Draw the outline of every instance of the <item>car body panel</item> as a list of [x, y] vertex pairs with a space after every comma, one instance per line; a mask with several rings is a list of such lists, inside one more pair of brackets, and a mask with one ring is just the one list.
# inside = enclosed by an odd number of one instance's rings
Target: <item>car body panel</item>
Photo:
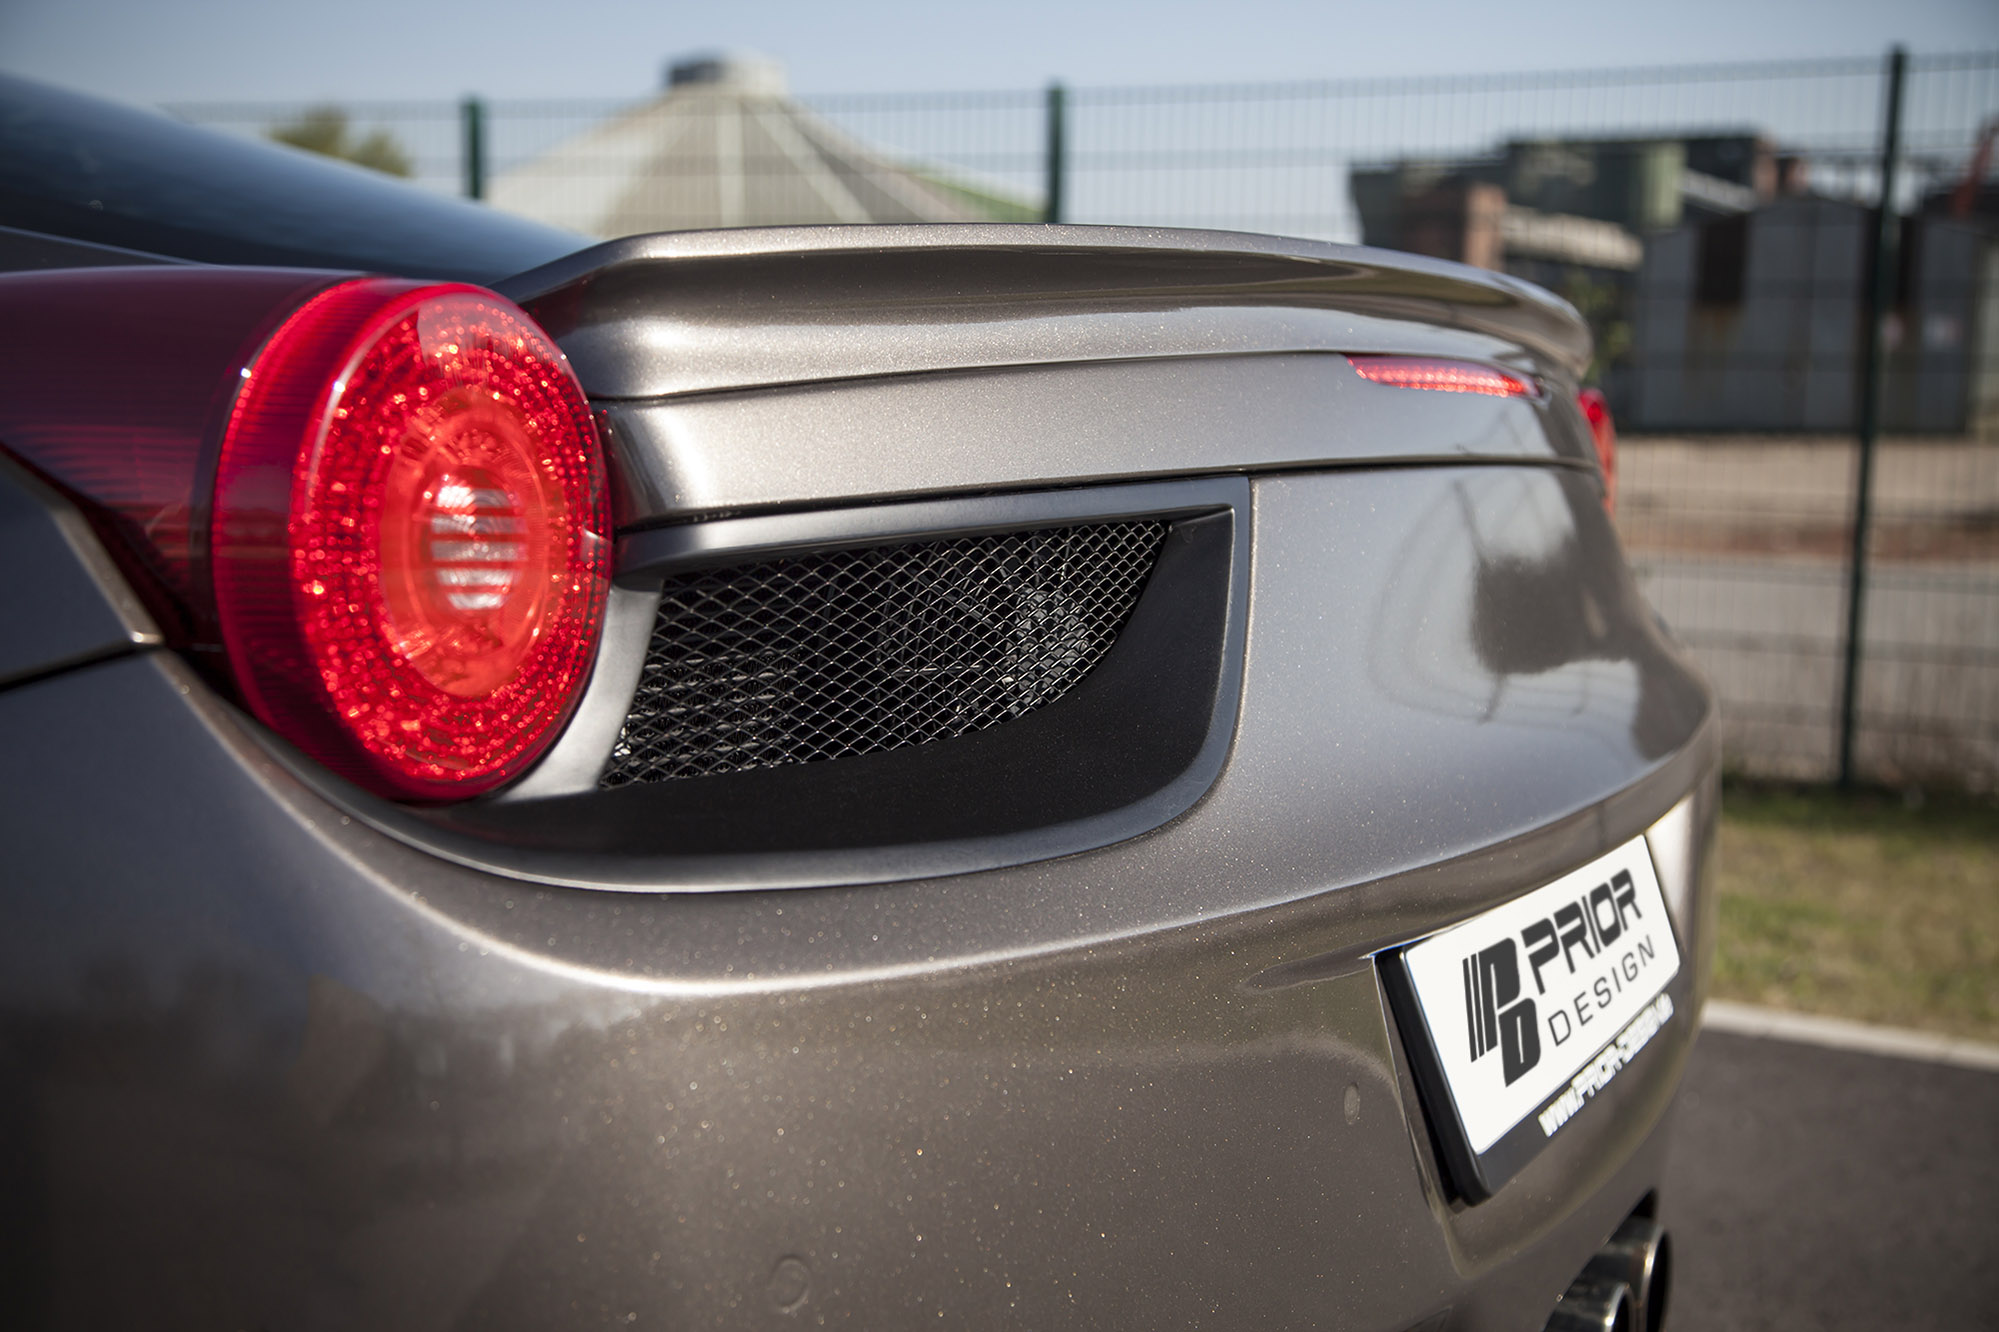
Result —
[[141, 645], [158, 643], [162, 638], [145, 608], [114, 566], [81, 514], [53, 488], [0, 454], [0, 619], [9, 629], [0, 639], [0, 687], [81, 663], [126, 653]]
[[1336, 350], [1471, 355], [1578, 375], [1588, 363], [1588, 333], [1565, 301], [1508, 276], [1409, 254], [1298, 239], [1182, 229], [992, 224], [773, 228], [666, 234], [606, 242], [496, 285], [524, 304], [566, 349], [592, 397], [627, 399], [732, 388], [981, 367], [1216, 354]]
[[486, 282], [556, 259], [587, 244], [586, 238], [397, 182], [374, 171], [264, 141], [205, 130], [153, 111], [99, 99], [0, 73], [0, 225], [156, 255], [212, 263], [305, 266]]
[[[1711, 965], [1718, 751], [1711, 693], [1644, 603], [1621, 556], [1574, 391], [1588, 336], [1563, 302], [1511, 280], [1409, 256], [1267, 238], [1090, 228], [832, 228], [644, 238], [565, 254], [573, 239], [416, 204], [371, 235], [401, 193], [334, 168], [298, 197], [327, 205], [284, 262], [496, 281], [554, 333], [590, 388], [618, 473], [619, 597], [639, 599], [619, 644], [643, 646], [646, 578], [725, 549], [827, 548], [1101, 501], [1092, 490], [1209, 495], [1190, 522], [1230, 517], [1225, 606], [1209, 628], [1235, 674], [1207, 695], [1215, 755], [1182, 800], [1088, 844], [1047, 841], [975, 863], [774, 878], [675, 876], [671, 845], [635, 871], [626, 846], [583, 847], [560, 875], [502, 855], [507, 830], [598, 797], [585, 757], [453, 814], [392, 806], [321, 772], [234, 702], [222, 662], [159, 645], [103, 547], [130, 535], [16, 468], [0, 474], [0, 542], [76, 584], [51, 612], [12, 568], [4, 604], [36, 624], [0, 690], [0, 814], [9, 850], [0, 927], [0, 1260], [19, 1319], [40, 1326], [1203, 1326], [1532, 1329], [1620, 1220], [1650, 1205]], [[1474, 1203], [1454, 1177], [1383, 980], [1397, 950], [1547, 883], [1642, 834], [1691, 799], [1694, 877], [1671, 892], [1682, 956], [1667, 1027], [1493, 1196]], [[162, 182], [186, 128], [56, 104], [7, 83], [0, 95], [124, 144], [118, 231], [49, 211], [47, 230], [229, 263], [273, 262], [266, 243]], [[1342, 352], [1464, 357], [1533, 380], [1528, 400], [1423, 392], [1361, 382]], [[252, 209], [289, 176], [257, 145], [187, 149], [189, 173]], [[427, 833], [448, 826], [501, 848], [482, 860]], [[840, 761], [800, 765], [799, 785], [840, 785]], [[44, 174], [55, 192], [96, 179], [74, 164]], [[603, 671], [612, 717], [630, 670]], [[291, 202], [245, 225], [292, 227]], [[60, 253], [22, 242], [21, 267]]]
[[1554, 404], [1406, 390], [1368, 383], [1337, 354], [1280, 353], [952, 372], [607, 404], [601, 408], [608, 444], [623, 464], [614, 503], [622, 524], [675, 521], [705, 513], [942, 493], [1359, 463], [1532, 460], [1587, 463], [1561, 450], [1571, 439]]
[[[0, 693], [15, 891], [5, 987], [15, 1130], [44, 1173], [9, 1193], [14, 1228], [51, 1246], [35, 1300], [88, 1322], [168, 1308], [182, 1321], [541, 1325], [550, 1321], [716, 1323], [794, 1317], [873, 1328], [951, 1321], [1406, 1327], [1449, 1306], [1454, 1327], [1524, 1327], [1656, 1179], [1662, 1128], [1705, 982], [1691, 966], [1674, 984], [1683, 1017], [1492, 1201], [1455, 1204], [1380, 994], [1373, 955], [1502, 901], [1639, 833], [1693, 787], [1711, 819], [1712, 724], [1635, 596], [1608, 603], [1609, 636], [1548, 634], [1546, 656], [1517, 663], [1478, 628], [1493, 597], [1548, 595], [1491, 571], [1611, 538], [1590, 483], [1564, 467], [1471, 467], [1298, 474], [1256, 480], [1251, 621], [1241, 722], [1231, 763], [1203, 802], [1157, 833], [1080, 856], [937, 881], [756, 894], [610, 895], [497, 879], [445, 863], [371, 829], [296, 780], [249, 724], [170, 654], [150, 651]], [[87, 786], [101, 831], [80, 841], [64, 813]], [[122, 1279], [102, 1281], [96, 1256], [116, 1248]], [[1409, 579], [1455, 593], [1412, 602]], [[1451, 613], [1381, 615], [1397, 602]]]
[[[1627, 820], [1590, 812], [1507, 848], [1502, 879], [1487, 855], [1232, 918], [999, 957], [868, 965], [870, 943], [909, 959], [912, 940], [879, 932], [920, 913], [870, 892], [844, 937], [827, 938], [798, 906], [843, 890], [737, 903], [736, 922], [781, 948], [827, 952], [805, 988], [753, 974], [763, 949], [726, 935], [712, 898], [627, 900], [446, 876], [384, 839], [357, 840], [303, 792], [281, 821], [266, 806], [273, 773], [194, 765], [199, 717], [163, 718], [149, 691], [184, 699], [169, 676], [111, 691], [136, 706], [109, 710], [92, 673], [155, 671], [156, 654], [9, 693], [72, 741], [119, 738], [141, 774], [180, 779], [111, 821], [135, 839], [211, 848], [140, 886], [116, 872], [128, 848], [22, 847], [41, 899], [42, 962], [10, 973], [8, 1009], [17, 1086], [33, 1090], [13, 1131], [47, 1173], [9, 1195], [19, 1225], [54, 1247], [44, 1299], [109, 1315], [173, 1309], [187, 1321], [404, 1321], [410, 1325], [732, 1321], [773, 1315], [773, 1280], [789, 1257], [809, 1267], [812, 1316], [848, 1326], [928, 1325], [936, 1316], [1130, 1324], [1173, 1321], [1400, 1327], [1454, 1303], [1462, 1326], [1523, 1326], [1513, 1286], [1544, 1303], [1657, 1175], [1659, 1126], [1691, 1034], [1681, 1025], [1491, 1203], [1452, 1209], [1388, 1034], [1361, 923], [1398, 914], [1412, 927], [1552, 872]], [[1009, 885], [966, 878], [903, 893], [996, 902]], [[107, 1194], [128, 1200], [119, 1210], [73, 1204]], [[98, 1272], [104, 1251], [121, 1255], [119, 1280]], [[667, 942], [695, 964], [671, 976]], [[52, 776], [50, 754], [15, 752]]]

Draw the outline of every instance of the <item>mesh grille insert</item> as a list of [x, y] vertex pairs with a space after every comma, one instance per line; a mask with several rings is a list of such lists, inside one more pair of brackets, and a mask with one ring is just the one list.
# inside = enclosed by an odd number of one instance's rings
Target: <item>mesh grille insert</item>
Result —
[[1057, 700], [1081, 681], [1112, 647], [1151, 572], [1167, 527], [1161, 521], [1134, 521], [924, 542], [795, 557], [668, 578], [637, 693], [601, 781], [604, 787], [846, 757], [968, 734], [1021, 716]]

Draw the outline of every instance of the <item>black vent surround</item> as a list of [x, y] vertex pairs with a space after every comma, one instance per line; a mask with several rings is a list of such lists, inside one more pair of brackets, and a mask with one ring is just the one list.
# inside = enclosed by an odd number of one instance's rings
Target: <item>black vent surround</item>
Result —
[[637, 693], [599, 783], [605, 787], [845, 758], [962, 736], [1023, 717], [1065, 696], [1112, 650], [1152, 571], [1167, 527], [1157, 520], [1104, 523], [807, 554], [667, 577]]
[[[879, 883], [961, 874], [1077, 853], [1143, 834], [1188, 809], [1219, 775], [1233, 737], [1246, 629], [1250, 488], [1244, 477], [1211, 477], [730, 516], [621, 533], [604, 637], [590, 685], [559, 742], [522, 781], [490, 797], [432, 807], [398, 805], [349, 791], [340, 798], [365, 820], [459, 863], [540, 883], [647, 892], [704, 892]], [[329, 782], [317, 765], [300, 764], [303, 780]]]

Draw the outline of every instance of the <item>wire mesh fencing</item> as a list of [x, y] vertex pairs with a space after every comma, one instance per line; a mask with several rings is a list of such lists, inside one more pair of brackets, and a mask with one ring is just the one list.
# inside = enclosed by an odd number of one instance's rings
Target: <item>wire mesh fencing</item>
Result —
[[[1570, 299], [1596, 333], [1590, 380], [1606, 390], [1624, 436], [1620, 524], [1643, 588], [1720, 688], [1729, 761], [1752, 773], [1999, 786], [1999, 190], [1988, 174], [1999, 85], [1999, 52], [1913, 57], [1897, 81], [1881, 58], [1450, 78], [794, 97], [768, 64], [682, 61], [657, 94], [629, 99], [182, 106], [173, 113], [234, 133], [283, 137], [596, 237], [692, 227], [872, 221], [1061, 221], [1225, 228], [1386, 246], [1512, 272]], [[1855, 543], [1863, 439], [1872, 469], [1873, 520]], [[1900, 108], [1884, 225], [1889, 102]]]

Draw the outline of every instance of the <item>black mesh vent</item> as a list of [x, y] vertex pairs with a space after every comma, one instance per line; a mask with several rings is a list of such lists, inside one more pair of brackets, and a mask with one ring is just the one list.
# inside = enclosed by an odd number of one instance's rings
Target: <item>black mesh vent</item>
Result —
[[636, 696], [601, 782], [604, 787], [852, 756], [957, 736], [1003, 723], [1051, 703], [1073, 688], [1113, 646], [1153, 567], [1166, 527], [1161, 521], [1136, 521], [927, 542], [798, 557], [669, 577]]

